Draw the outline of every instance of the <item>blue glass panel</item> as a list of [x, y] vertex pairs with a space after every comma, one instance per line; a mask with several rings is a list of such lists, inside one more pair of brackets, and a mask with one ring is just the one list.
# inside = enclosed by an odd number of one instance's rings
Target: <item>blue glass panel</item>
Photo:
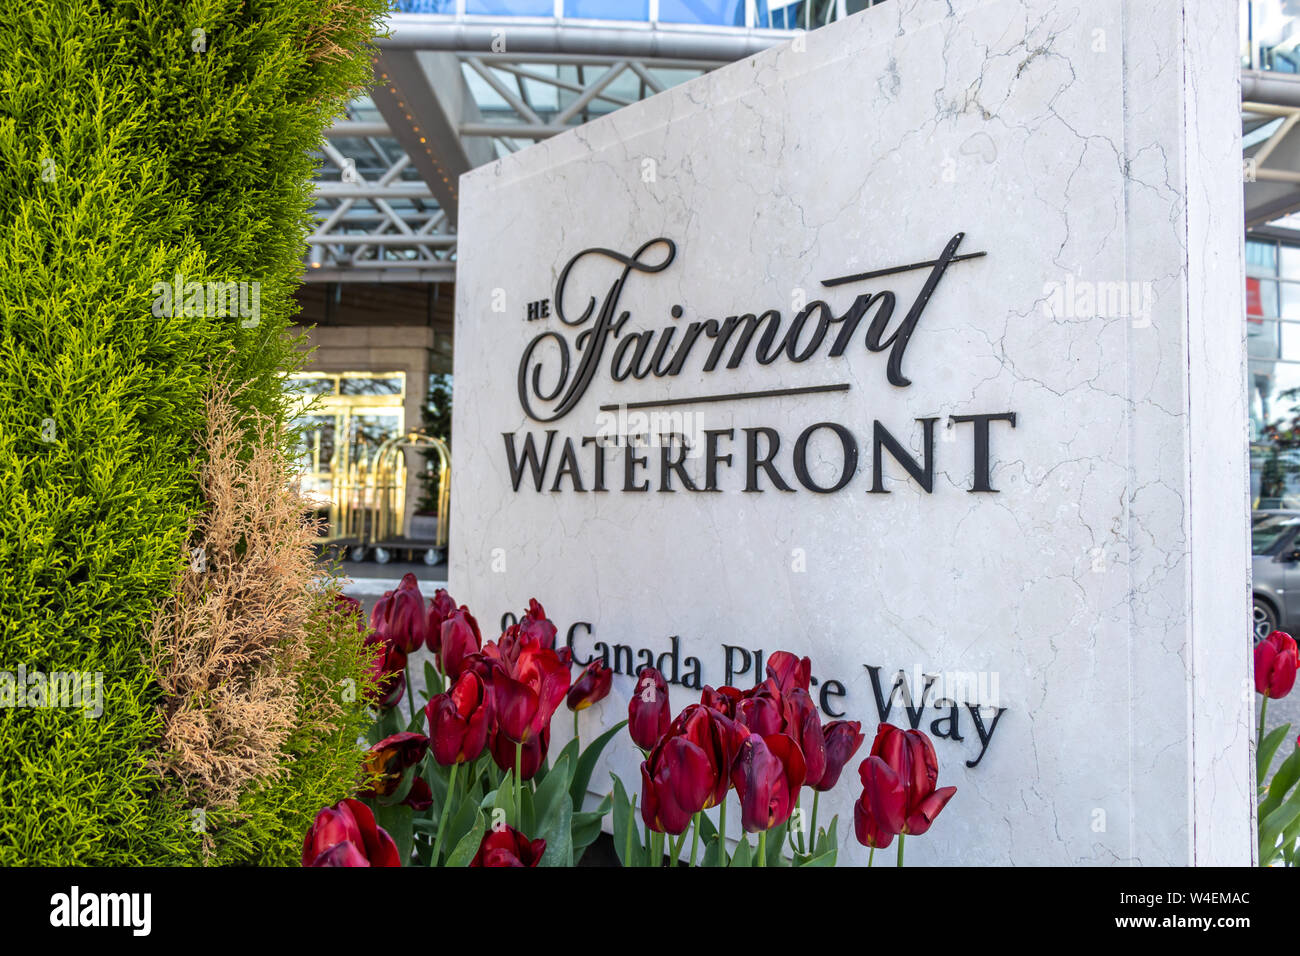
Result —
[[552, 16], [554, 12], [554, 0], [467, 0], [466, 13], [478, 15]]
[[649, 19], [649, 0], [564, 0], [564, 17], [616, 20], [635, 20], [644, 21]]
[[396, 5], [397, 11], [405, 13], [438, 14], [445, 14], [450, 15], [456, 12], [456, 5], [455, 0], [397, 0]]
[[745, 26], [745, 0], [661, 0], [659, 19], [664, 22], [735, 26]]

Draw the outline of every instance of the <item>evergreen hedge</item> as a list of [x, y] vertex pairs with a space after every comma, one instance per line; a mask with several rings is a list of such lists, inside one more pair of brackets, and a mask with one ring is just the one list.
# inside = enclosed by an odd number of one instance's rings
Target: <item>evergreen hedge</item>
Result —
[[[150, 864], [200, 860], [192, 812], [160, 787], [148, 764], [158, 731], [158, 692], [144, 655], [147, 621], [170, 591], [199, 498], [193, 471], [205, 395], [217, 368], [225, 370], [246, 404], [281, 419], [286, 411], [278, 375], [296, 363], [289, 328], [309, 215], [311, 158], [324, 128], [370, 72], [365, 46], [383, 12], [384, 0], [215, 0], [211, 2], [46, 0], [0, 5], [0, 670], [102, 672], [104, 712], [94, 720], [71, 708], [0, 707], [0, 864]], [[156, 284], [180, 273], [186, 279], [261, 283], [258, 322], [225, 315], [155, 314]], [[293, 772], [256, 795], [264, 837], [281, 821], [284, 839], [347, 776], [341, 766], [314, 767], [322, 788], [292, 787]], [[217, 862], [284, 861], [285, 849], [252, 837], [218, 852]]]

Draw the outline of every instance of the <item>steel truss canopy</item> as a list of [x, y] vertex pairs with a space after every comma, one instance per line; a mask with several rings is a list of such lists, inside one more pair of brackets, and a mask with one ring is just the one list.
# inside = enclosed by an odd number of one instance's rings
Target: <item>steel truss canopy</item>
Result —
[[[308, 281], [451, 281], [454, 277], [458, 177], [468, 170], [795, 36], [797, 30], [634, 22], [559, 21], [555, 19], [396, 14], [389, 20], [390, 36], [379, 40], [372, 94], [356, 101], [326, 134], [316, 188], [318, 227], [309, 238]], [[820, 20], [809, 22], [815, 26], [834, 18], [845, 0], [828, 0]]]
[[[452, 13], [407, 12], [389, 18], [389, 35], [379, 40], [371, 95], [355, 100], [323, 141], [315, 191], [318, 226], [308, 240], [307, 282], [441, 282], [454, 280], [459, 175], [472, 168], [579, 125], [870, 5], [871, 0], [711, 0], [694, 6], [732, 12], [734, 26], [656, 22], [674, 0], [623, 0], [626, 9], [644, 5], [647, 19], [610, 21], [565, 18], [565, 10], [612, 9], [610, 0], [508, 0], [509, 10], [550, 6], [553, 17], [479, 16], [469, 12], [487, 0], [398, 0], [404, 10], [448, 10]], [[1246, 227], [1299, 240], [1286, 218], [1300, 209], [1300, 76], [1274, 68], [1280, 45], [1254, 47], [1254, 36], [1242, 76]], [[1273, 0], [1250, 0], [1242, 6], [1262, 24], [1258, 10]]]

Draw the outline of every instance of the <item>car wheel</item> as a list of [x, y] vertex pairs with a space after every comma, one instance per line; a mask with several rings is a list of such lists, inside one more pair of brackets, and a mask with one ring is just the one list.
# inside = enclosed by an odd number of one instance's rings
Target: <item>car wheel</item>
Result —
[[1271, 632], [1277, 629], [1277, 616], [1271, 605], [1266, 601], [1256, 597], [1253, 601], [1253, 642], [1257, 644], [1266, 639]]

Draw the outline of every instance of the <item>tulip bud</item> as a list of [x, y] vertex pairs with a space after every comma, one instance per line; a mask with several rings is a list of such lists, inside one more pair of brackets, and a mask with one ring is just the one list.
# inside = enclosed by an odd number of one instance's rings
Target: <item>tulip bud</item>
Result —
[[712, 789], [714, 781], [709, 759], [702, 749], [684, 736], [664, 735], [641, 765], [642, 787], [642, 818], [648, 829], [679, 836], [689, 826], [695, 813], [703, 809]]
[[460, 675], [465, 666], [466, 658], [479, 653], [482, 647], [482, 640], [477, 622], [465, 606], [461, 606], [443, 621], [440, 640], [439, 659], [440, 668], [450, 681], [455, 681]]
[[864, 735], [860, 732], [861, 724], [856, 721], [835, 720], [825, 725], [823, 729], [826, 753], [826, 767], [821, 777], [814, 782], [810, 777], [808, 784], [812, 789], [824, 792], [831, 790], [839, 780], [843, 768], [854, 756], [864, 741]]
[[581, 673], [568, 692], [566, 702], [569, 709], [575, 712], [582, 710], [604, 699], [611, 690], [613, 671], [605, 665], [602, 658], [595, 657]]
[[392, 642], [406, 654], [412, 653], [425, 644], [427, 624], [417, 580], [413, 574], [407, 573], [402, 579], [397, 590], [386, 592], [376, 604], [371, 614], [371, 628]]
[[436, 655], [441, 650], [441, 631], [442, 625], [456, 610], [456, 605], [446, 589], [438, 588], [430, 602], [426, 623], [427, 645], [430, 651]]
[[302, 857], [302, 866], [401, 866], [400, 855], [394, 842], [387, 832], [377, 826], [372, 811], [358, 800], [346, 799], [331, 807], [325, 808], [318, 813], [304, 839]]
[[[920, 835], [927, 831], [938, 814], [956, 792], [956, 787], [936, 788], [938, 770], [935, 752], [929, 737], [920, 730], [902, 730], [892, 725], [881, 723], [870, 756], [880, 758], [896, 773], [904, 792], [904, 822], [899, 832], [911, 835]], [[860, 775], [868, 764], [864, 761]]]
[[434, 759], [441, 765], [446, 766], [475, 760], [483, 752], [493, 721], [492, 699], [484, 681], [476, 672], [467, 670], [457, 679], [450, 692], [437, 695], [426, 705], [425, 712]]
[[802, 754], [797, 744], [789, 737], [779, 733], [765, 738], [751, 733], [743, 742], [732, 772], [732, 779], [740, 800], [743, 828], [747, 833], [767, 830], [788, 820], [796, 804], [798, 792], [805, 778], [805, 767]]
[[528, 610], [518, 624], [520, 641], [524, 644], [550, 649], [554, 649], [557, 630], [555, 626], [546, 616], [543, 607], [535, 598], [530, 598]]
[[1294, 687], [1299, 659], [1297, 652], [1297, 643], [1290, 635], [1280, 631], [1274, 631], [1254, 648], [1254, 670], [1256, 692], [1274, 700], [1287, 696]]
[[806, 692], [810, 691], [811, 669], [811, 660], [807, 657], [800, 659], [788, 651], [776, 651], [768, 660], [766, 671], [767, 677], [773, 680], [781, 694], [785, 695], [797, 688]]
[[471, 867], [537, 867], [546, 849], [546, 840], [540, 839], [531, 841], [523, 834], [512, 827], [506, 825], [499, 828], [489, 829], [482, 839], [479, 849], [470, 864]]
[[863, 761], [859, 769], [863, 792], [854, 805], [855, 836], [862, 845], [872, 848], [887, 848], [895, 835], [903, 831], [906, 817], [906, 792], [896, 772], [879, 757], [872, 756]]
[[639, 673], [636, 687], [628, 706], [628, 728], [633, 741], [644, 751], [651, 751], [658, 741], [668, 730], [671, 720], [668, 686], [661, 673], [653, 667], [645, 667]]

